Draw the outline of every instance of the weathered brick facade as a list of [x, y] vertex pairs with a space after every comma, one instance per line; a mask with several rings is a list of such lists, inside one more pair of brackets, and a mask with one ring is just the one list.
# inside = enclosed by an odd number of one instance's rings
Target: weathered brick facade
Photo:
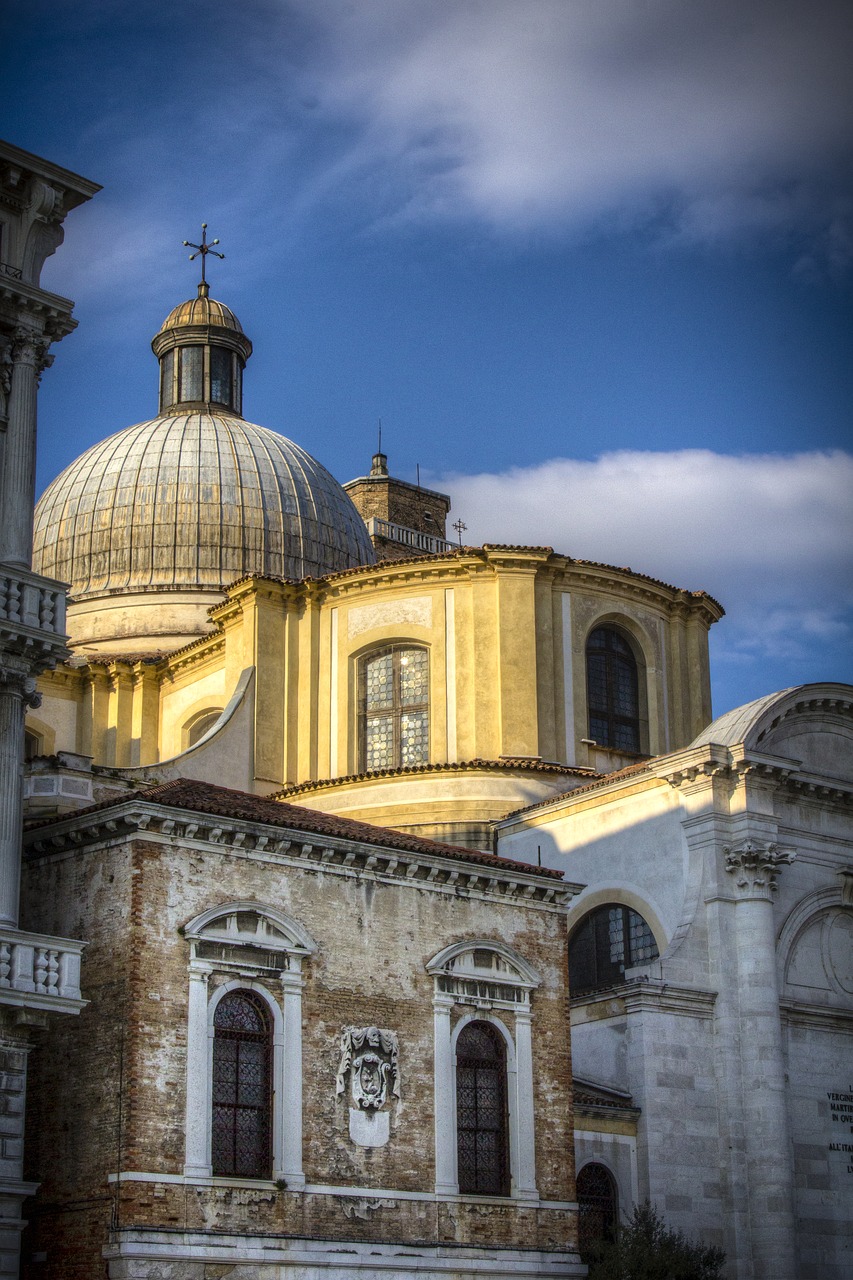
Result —
[[[287, 1241], [394, 1242], [480, 1254], [480, 1250], [534, 1250], [570, 1258], [575, 1242], [571, 1072], [565, 962], [565, 918], [558, 879], [481, 855], [450, 859], [441, 847], [408, 838], [408, 851], [394, 850], [390, 831], [387, 850], [318, 834], [312, 846], [303, 828], [292, 843], [269, 825], [209, 820], [150, 803], [142, 813], [132, 799], [37, 830], [27, 869], [26, 900], [42, 929], [88, 939], [82, 982], [90, 1003], [75, 1022], [59, 1026], [32, 1060], [30, 1162], [42, 1183], [23, 1257], [46, 1259], [25, 1274], [76, 1280], [104, 1274], [103, 1250], [116, 1252], [108, 1276], [167, 1275], [175, 1280], [211, 1274], [173, 1261], [167, 1273], [117, 1258], [139, 1233], [167, 1251], [194, 1239], [200, 1252], [228, 1232], [241, 1239], [271, 1236], [282, 1249]], [[240, 902], [265, 904], [301, 924], [317, 946], [302, 966], [304, 1191], [240, 1179], [185, 1177], [190, 942], [182, 933], [189, 921], [214, 908]], [[531, 998], [536, 1197], [529, 1199], [436, 1195], [434, 978], [425, 965], [449, 944], [486, 939], [509, 946], [542, 978]], [[390, 1028], [399, 1038], [400, 1098], [391, 1109], [390, 1140], [382, 1147], [358, 1146], [349, 1135], [347, 1096], [335, 1094], [342, 1028], [351, 1025]], [[210, 999], [236, 970], [211, 964], [207, 987]], [[461, 1001], [452, 1007], [452, 1028], [474, 1007]], [[246, 1270], [241, 1275], [290, 1276], [291, 1272]], [[514, 1036], [514, 1011], [498, 1015]]]

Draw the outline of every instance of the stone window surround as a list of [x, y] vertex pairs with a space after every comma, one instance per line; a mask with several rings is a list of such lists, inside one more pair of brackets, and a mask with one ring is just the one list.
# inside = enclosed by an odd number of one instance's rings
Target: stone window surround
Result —
[[[413, 649], [427, 654], [426, 694], [425, 704], [427, 719], [427, 763], [432, 761], [433, 723], [433, 661], [432, 646], [422, 640], [396, 637], [375, 641], [349, 655], [354, 665], [355, 711], [355, 759], [357, 772], [367, 772], [367, 750], [366, 733], [368, 717], [366, 680], [367, 666], [370, 661], [386, 654], [405, 653]], [[395, 741], [399, 730], [399, 717], [404, 708], [395, 702], [395, 706], [390, 715], [395, 725]], [[403, 766], [398, 759], [390, 764], [375, 768], [398, 768]]]
[[[652, 732], [652, 720], [654, 701], [649, 685], [650, 674], [657, 666], [652, 639], [638, 621], [620, 611], [601, 612], [584, 622], [582, 637], [583, 673], [581, 720], [578, 722], [588, 727], [589, 715], [589, 705], [587, 679], [587, 654], [590, 638], [595, 630], [602, 628], [612, 630], [628, 643], [636, 663], [638, 703], [639, 755], [651, 754]], [[665, 645], [660, 656], [663, 660], [665, 653]], [[605, 744], [599, 744], [607, 749]]]
[[[456, 1116], [456, 1043], [463, 1028], [472, 1021], [487, 1021], [497, 1029], [506, 1044], [507, 1095], [510, 1180], [510, 1201], [537, 1201], [533, 1091], [531, 992], [541, 984], [538, 973], [507, 944], [486, 938], [455, 943], [439, 952], [426, 966], [434, 978], [434, 1107], [436, 1175], [435, 1192], [440, 1198], [459, 1198]], [[489, 950], [514, 970], [511, 981], [523, 999], [519, 1001], [465, 997], [440, 989], [439, 980], [452, 972], [451, 965], [462, 953]], [[513, 1013], [515, 1036], [494, 1009]], [[463, 1012], [451, 1029], [453, 1010], [473, 1005], [471, 1012]], [[504, 979], [494, 977], [497, 985]]]
[[[302, 1150], [302, 988], [301, 966], [303, 957], [316, 951], [316, 945], [301, 925], [286, 915], [261, 903], [244, 901], [219, 905], [193, 920], [183, 931], [190, 941], [185, 1146], [184, 1177], [211, 1179], [212, 1073], [215, 1010], [222, 997], [238, 989], [255, 991], [267, 1004], [273, 1023], [273, 1113], [272, 1117], [273, 1181], [284, 1181], [291, 1191], [305, 1187]], [[281, 952], [280, 997], [270, 989], [272, 973], [246, 956], [234, 978], [220, 984], [211, 995], [207, 986], [212, 973], [236, 967], [231, 963], [198, 956], [198, 946], [223, 918], [249, 912], [272, 925], [279, 937], [263, 942], [264, 949]], [[250, 939], [235, 937], [232, 946], [250, 945]]]

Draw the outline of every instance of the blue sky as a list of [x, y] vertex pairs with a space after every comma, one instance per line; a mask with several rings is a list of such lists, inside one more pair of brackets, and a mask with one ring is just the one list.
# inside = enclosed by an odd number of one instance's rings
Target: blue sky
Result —
[[380, 419], [393, 473], [448, 490], [470, 541], [543, 542], [571, 555], [628, 566], [720, 598], [728, 617], [712, 631], [715, 712], [804, 680], [853, 679], [853, 457], [851, 451], [853, 296], [853, 92], [853, 7], [841, 0], [521, 0], [185, 0], [181, 5], [117, 0], [7, 0], [0, 26], [8, 139], [103, 184], [104, 191], [66, 222], [66, 243], [45, 268], [43, 284], [75, 299], [79, 330], [58, 348], [40, 396], [40, 488], [89, 444], [156, 412], [156, 365], [148, 343], [172, 305], [193, 293], [197, 274], [180, 242], [197, 239], [204, 219], [228, 256], [210, 267], [213, 293], [235, 309], [256, 347], [246, 376], [245, 415], [299, 441], [344, 481], [367, 470]]

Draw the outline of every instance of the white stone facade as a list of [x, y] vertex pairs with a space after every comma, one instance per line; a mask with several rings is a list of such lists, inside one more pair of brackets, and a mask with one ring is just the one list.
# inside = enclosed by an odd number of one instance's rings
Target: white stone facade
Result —
[[853, 688], [814, 684], [766, 698], [712, 724], [691, 747], [508, 819], [499, 826], [499, 853], [528, 859], [539, 846], [544, 863], [587, 885], [572, 905], [569, 932], [604, 903], [623, 904], [643, 916], [655, 938], [660, 957], [625, 971], [622, 980], [573, 998], [573, 1064], [576, 1075], [628, 1092], [639, 1109], [636, 1187], [628, 1161], [615, 1158], [611, 1136], [585, 1133], [578, 1143], [578, 1167], [593, 1155], [617, 1177], [622, 1207], [649, 1196], [670, 1222], [727, 1250], [729, 1274], [739, 1280], [843, 1280], [853, 1263], [853, 945], [850, 800], [853, 795]]

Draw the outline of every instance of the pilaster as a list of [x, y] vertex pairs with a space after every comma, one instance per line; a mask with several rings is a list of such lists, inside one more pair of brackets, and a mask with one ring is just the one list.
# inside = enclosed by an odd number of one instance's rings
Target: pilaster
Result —
[[776, 964], [773, 900], [781, 867], [793, 861], [794, 853], [768, 841], [746, 840], [723, 849], [725, 870], [734, 896], [734, 929], [737, 960], [738, 1038], [743, 1106], [743, 1143], [746, 1193], [748, 1197], [752, 1261], [754, 1280], [795, 1280], [796, 1254], [791, 1150]]
[[19, 325], [14, 332], [10, 349], [9, 388], [7, 404], [8, 419], [5, 436], [4, 465], [0, 474], [0, 561], [27, 570], [31, 564], [33, 521], [35, 494], [36, 414], [38, 376], [50, 361], [47, 351], [48, 343], [39, 331]]
[[18, 916], [22, 822], [24, 733], [26, 707], [38, 708], [42, 699], [35, 691], [35, 680], [30, 673], [30, 664], [25, 658], [0, 651], [0, 926], [17, 926]]

